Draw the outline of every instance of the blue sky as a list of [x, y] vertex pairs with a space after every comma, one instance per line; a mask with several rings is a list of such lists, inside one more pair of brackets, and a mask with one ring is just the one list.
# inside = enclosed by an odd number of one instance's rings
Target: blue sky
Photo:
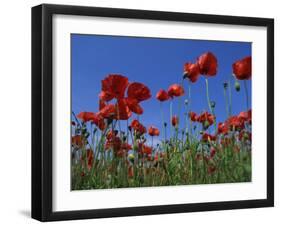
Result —
[[[194, 62], [198, 56], [205, 52], [210, 51], [215, 54], [218, 60], [218, 72], [216, 76], [209, 79], [209, 85], [210, 99], [216, 101], [216, 106], [215, 111], [218, 121], [224, 121], [227, 117], [225, 106], [225, 101], [223, 91], [223, 82], [227, 81], [232, 73], [232, 63], [247, 56], [251, 55], [251, 43], [213, 41], [168, 39], [133, 37], [107, 36], [94, 35], [86, 35], [72, 34], [71, 38], [72, 64], [72, 110], [77, 114], [82, 111], [98, 112], [98, 95], [101, 89], [101, 80], [111, 73], [121, 74], [128, 77], [130, 81], [140, 82], [146, 84], [150, 89], [152, 94], [152, 98], [141, 103], [145, 113], [139, 117], [145, 126], [153, 125], [161, 128], [161, 119], [159, 103], [154, 97], [159, 89], [166, 89], [173, 83], [181, 83], [184, 63], [190, 61]], [[201, 76], [199, 80], [191, 85], [192, 111], [199, 113], [208, 109], [206, 97], [205, 82], [204, 76]], [[232, 78], [232, 113], [236, 114], [242, 111], [246, 110], [246, 103], [243, 83], [240, 82], [241, 88], [240, 93], [234, 90], [234, 81]], [[165, 121], [169, 121], [169, 102], [164, 102], [163, 105]], [[186, 99], [187, 92], [186, 95], [180, 99], [177, 98], [173, 103], [174, 112], [178, 114], [178, 102]], [[184, 126], [184, 106], [182, 105], [180, 116], [181, 120], [179, 125]], [[251, 100], [251, 79], [247, 83]], [[187, 80], [184, 80], [184, 89], [187, 91], [188, 84]], [[132, 119], [136, 118], [134, 114]]]

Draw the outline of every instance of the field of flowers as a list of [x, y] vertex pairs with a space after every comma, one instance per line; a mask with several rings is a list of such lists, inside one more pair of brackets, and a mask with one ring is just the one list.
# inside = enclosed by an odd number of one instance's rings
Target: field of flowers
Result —
[[[233, 78], [222, 82], [221, 86], [224, 91], [226, 113], [225, 120], [221, 122], [217, 120], [215, 113], [216, 100], [210, 100], [208, 80], [217, 74], [218, 63], [215, 55], [209, 51], [198, 57], [194, 62], [185, 63], [181, 84], [172, 84], [166, 89], [155, 90], [156, 95], [152, 97], [152, 91], [144, 84], [129, 80], [126, 76], [118, 74], [110, 74], [101, 81], [101, 91], [99, 97], [99, 109], [95, 112], [81, 112], [77, 114], [72, 111], [71, 166], [71, 176], [72, 190], [155, 186], [247, 182], [251, 181], [251, 110], [247, 85], [247, 80], [251, 79], [251, 56], [247, 56], [229, 65], [233, 71]], [[161, 121], [161, 129], [151, 125], [144, 125], [139, 117], [146, 110], [142, 108], [141, 103], [155, 97], [159, 102], [159, 110], [158, 114]], [[199, 112], [192, 111], [190, 86], [199, 79], [205, 79], [206, 93], [200, 94], [206, 96], [206, 107], [210, 110]], [[245, 89], [246, 99], [241, 100], [241, 106], [247, 105], [247, 109], [241, 109], [240, 114], [232, 115], [232, 92], [230, 88], [234, 85], [236, 92], [240, 92], [240, 85]], [[183, 115], [174, 114], [178, 110], [173, 108], [174, 101], [179, 101], [179, 108], [185, 109]], [[165, 122], [163, 108], [166, 104], [170, 106], [169, 119]], [[121, 122], [127, 125], [125, 129], [121, 126]]]

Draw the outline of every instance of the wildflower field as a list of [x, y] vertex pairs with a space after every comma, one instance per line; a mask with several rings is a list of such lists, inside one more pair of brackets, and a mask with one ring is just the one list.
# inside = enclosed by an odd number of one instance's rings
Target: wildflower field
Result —
[[[231, 68], [232, 74], [229, 79], [220, 81], [221, 93], [225, 94], [219, 99], [213, 99], [209, 87], [209, 81], [216, 77], [221, 64], [214, 53], [207, 49], [190, 62], [183, 63], [181, 68], [182, 73], [178, 75], [173, 75], [176, 80], [167, 87], [160, 87], [156, 90], [152, 90], [146, 83], [134, 80], [134, 77], [112, 72], [104, 76], [100, 82], [100, 92], [98, 98], [93, 97], [93, 101], [97, 100], [99, 107], [94, 111], [85, 110], [80, 112], [72, 111], [71, 164], [71, 190], [117, 188], [201, 184], [251, 182], [251, 159], [252, 155], [251, 146], [251, 112], [249, 88], [249, 82], [251, 78], [251, 56], [241, 56], [231, 64], [223, 66]], [[142, 105], [154, 99], [158, 104], [155, 108], [158, 121], [157, 126], [153, 124], [145, 124], [142, 120], [142, 115], [147, 111]], [[241, 108], [238, 113], [232, 114], [232, 97], [242, 91], [246, 94], [241, 100]], [[205, 97], [204, 108], [200, 111], [193, 110], [193, 95], [200, 95]], [[219, 121], [216, 115], [216, 106], [219, 101], [225, 104], [224, 119]], [[203, 87], [204, 92], [198, 93], [191, 87], [200, 80], [204, 80]]]

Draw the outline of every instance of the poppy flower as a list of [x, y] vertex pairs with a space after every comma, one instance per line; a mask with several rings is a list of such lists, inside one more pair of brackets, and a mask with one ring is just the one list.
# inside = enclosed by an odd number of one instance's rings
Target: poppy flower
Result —
[[228, 132], [228, 127], [227, 123], [223, 123], [222, 122], [218, 123], [218, 134], [227, 134]]
[[179, 123], [179, 118], [177, 116], [173, 116], [171, 120], [173, 126], [176, 127]]
[[101, 91], [99, 95], [99, 99], [103, 101], [109, 101], [113, 99], [114, 97], [113, 93], [108, 92], [104, 91]]
[[213, 158], [214, 157], [216, 153], [216, 149], [213, 147], [211, 147], [210, 154], [210, 158]]
[[251, 78], [252, 72], [252, 60], [251, 56], [249, 56], [237, 61], [232, 65], [233, 73], [238, 80], [247, 80]]
[[236, 116], [231, 116], [231, 117], [227, 119], [226, 123], [229, 125], [230, 129], [235, 130], [240, 130], [244, 128], [244, 119], [240, 117]]
[[252, 134], [250, 132], [246, 131], [240, 131], [239, 136], [240, 137], [238, 137], [240, 141], [244, 141], [249, 140], [250, 142], [252, 138]]
[[108, 140], [112, 139], [118, 135], [118, 130], [111, 130], [107, 132], [106, 137]]
[[101, 99], [99, 99], [99, 110], [103, 109], [106, 105], [107, 105], [105, 101]]
[[99, 111], [99, 113], [98, 114], [105, 118], [113, 118], [115, 116], [116, 108], [115, 110], [115, 105], [113, 104], [109, 104], [105, 106]]
[[162, 89], [158, 91], [156, 95], [156, 98], [160, 101], [162, 102], [168, 100], [170, 97], [166, 91]]
[[114, 137], [110, 138], [112, 139], [107, 139], [105, 143], [105, 150], [107, 150], [111, 148], [112, 148], [115, 153], [121, 149], [121, 147], [122, 143], [120, 138], [116, 136]]
[[251, 109], [249, 110], [244, 112], [240, 112], [238, 116], [240, 119], [246, 121], [244, 122], [248, 122], [251, 123], [252, 113]]
[[133, 98], [126, 98], [125, 101], [126, 99], [126, 103], [131, 111], [139, 115], [143, 114], [143, 110], [141, 106], [139, 104], [138, 100]]
[[91, 121], [97, 126], [98, 126], [100, 130], [104, 130], [106, 126], [104, 119], [100, 114], [94, 114], [94, 116]]
[[218, 68], [217, 59], [214, 54], [210, 52], [207, 52], [198, 57], [197, 62], [201, 74], [207, 76], [215, 76], [217, 72], [217, 66]]
[[146, 129], [138, 120], [134, 119], [131, 123], [131, 128], [133, 128], [135, 132], [136, 132], [140, 135], [144, 134], [145, 132], [146, 134]]
[[129, 166], [128, 169], [128, 177], [131, 178], [134, 176], [133, 166]]
[[135, 82], [129, 84], [127, 92], [128, 98], [132, 98], [137, 100], [138, 102], [146, 100], [150, 98], [151, 96], [151, 95], [150, 91], [148, 87], [141, 83]]
[[191, 63], [186, 63], [184, 66], [184, 77], [189, 79], [192, 83], [196, 82], [198, 79], [200, 74], [200, 70], [198, 65], [196, 62], [195, 64]]
[[147, 154], [148, 155], [152, 153], [152, 147], [150, 147], [142, 143], [139, 143], [139, 150], [138, 150], [140, 154]]
[[80, 112], [77, 116], [77, 118], [81, 119], [83, 122], [87, 122], [92, 120], [95, 116], [96, 115], [92, 112]]
[[87, 149], [86, 155], [87, 159], [87, 166], [88, 170], [91, 170], [93, 162], [94, 157], [93, 152], [91, 149]]
[[119, 99], [115, 106], [115, 118], [119, 120], [126, 120], [130, 118], [132, 114], [131, 110], [129, 108], [125, 99]]
[[183, 87], [177, 84], [175, 84], [171, 85], [168, 89], [168, 94], [171, 98], [176, 97], [178, 97], [184, 95], [184, 91]]
[[206, 142], [209, 141], [209, 142], [212, 141], [216, 141], [216, 138], [218, 138], [214, 135], [209, 134], [207, 133], [203, 133], [202, 138], [202, 140]]
[[213, 124], [215, 119], [214, 115], [211, 114], [207, 112], [204, 112], [202, 113], [198, 116], [197, 121], [206, 125], [207, 125], [207, 127], [212, 125]]
[[100, 96], [108, 97], [104, 99], [107, 101], [108, 101], [114, 98], [119, 99], [120, 99], [124, 98], [124, 94], [127, 87], [129, 83], [128, 80], [128, 78], [122, 75], [116, 74], [110, 74], [103, 80], [102, 81], [102, 90], [104, 93]]
[[151, 126], [150, 128], [149, 126], [148, 133], [150, 136], [159, 136], [160, 132], [159, 129], [158, 129], [155, 127]]
[[79, 147], [82, 147], [86, 142], [83, 137], [84, 136], [78, 135], [74, 135], [76, 136], [72, 136], [71, 141], [72, 145]]
[[216, 167], [211, 165], [212, 166], [208, 166], [208, 170], [207, 168], [208, 174], [212, 174], [216, 171]]
[[194, 112], [189, 112], [189, 116], [191, 121], [196, 122], [198, 119], [198, 117], [196, 113]]
[[132, 150], [132, 146], [129, 144], [125, 142], [126, 143], [122, 143], [121, 148], [121, 149], [126, 151], [127, 152], [130, 150]]

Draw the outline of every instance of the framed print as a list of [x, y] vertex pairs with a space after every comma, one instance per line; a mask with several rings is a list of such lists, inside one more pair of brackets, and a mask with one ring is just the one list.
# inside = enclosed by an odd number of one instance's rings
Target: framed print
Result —
[[120, 9], [42, 4], [32, 8], [32, 217], [41, 221], [47, 221], [126, 216], [247, 208], [274, 206], [274, 23], [273, 19]]

